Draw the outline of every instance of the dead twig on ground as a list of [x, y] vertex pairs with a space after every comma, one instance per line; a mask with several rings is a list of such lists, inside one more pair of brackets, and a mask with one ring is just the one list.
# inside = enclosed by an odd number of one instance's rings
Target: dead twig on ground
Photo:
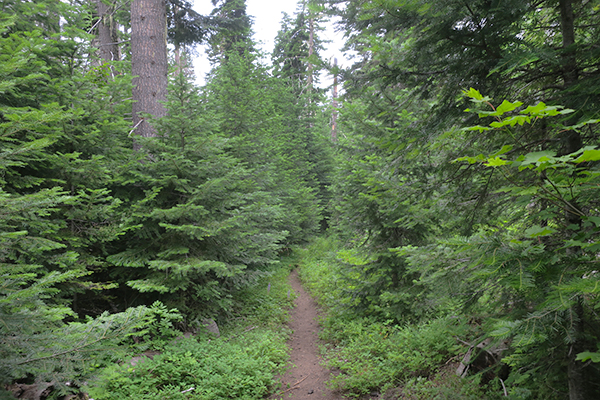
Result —
[[274, 396], [278, 396], [285, 393], [295, 389], [296, 389], [300, 388], [297, 386], [309, 377], [311, 375], [309, 374], [301, 380], [295, 383], [289, 388], [274, 395]]

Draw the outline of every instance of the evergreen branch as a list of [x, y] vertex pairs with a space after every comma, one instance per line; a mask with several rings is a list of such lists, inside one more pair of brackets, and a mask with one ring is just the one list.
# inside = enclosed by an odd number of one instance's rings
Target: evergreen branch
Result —
[[63, 355], [79, 351], [85, 348], [97, 343], [106, 338], [105, 336], [100, 338], [93, 341], [77, 347], [57, 353], [50, 355], [16, 362], [16, 365], [24, 365], [29, 363], [41, 361], [54, 358], [59, 357]]
[[[45, 356], [23, 360], [15, 363], [17, 365], [23, 365], [55, 358], [72, 353], [79, 352], [99, 342], [117, 337], [128, 329], [127, 322], [131, 322], [131, 315], [123, 322], [124, 326], [116, 329], [111, 335], [108, 332], [114, 321], [114, 317], [107, 325], [101, 334], [98, 338], [89, 342], [70, 348], [70, 349]], [[92, 324], [88, 329], [87, 334], [91, 334], [94, 327]]]

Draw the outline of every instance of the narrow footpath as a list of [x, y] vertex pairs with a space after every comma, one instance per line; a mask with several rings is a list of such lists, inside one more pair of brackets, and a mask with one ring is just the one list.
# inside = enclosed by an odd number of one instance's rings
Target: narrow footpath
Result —
[[290, 275], [289, 279], [293, 290], [298, 296], [295, 300], [295, 308], [290, 312], [291, 321], [289, 326], [294, 331], [288, 344], [291, 349], [290, 360], [292, 367], [284, 374], [280, 378], [282, 385], [279, 393], [272, 395], [269, 399], [304, 400], [342, 400], [343, 398], [340, 394], [329, 389], [325, 383], [330, 377], [330, 371], [321, 365], [322, 360], [319, 355], [318, 344], [318, 313], [316, 301], [309, 296], [302, 286], [296, 269]]

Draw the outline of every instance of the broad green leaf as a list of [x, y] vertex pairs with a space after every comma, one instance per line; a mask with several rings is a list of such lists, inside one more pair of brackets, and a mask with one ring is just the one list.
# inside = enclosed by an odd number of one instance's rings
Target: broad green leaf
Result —
[[582, 155], [576, 159], [575, 158], [574, 162], [579, 163], [589, 161], [595, 161], [600, 160], [600, 150], [594, 149], [594, 148], [590, 146], [585, 148]]
[[585, 245], [582, 241], [574, 240], [569, 240], [565, 241], [565, 248], [572, 247], [582, 247]]
[[473, 164], [477, 162], [481, 162], [485, 161], [485, 157], [481, 154], [475, 157], [466, 156], [458, 158], [454, 160], [453, 159], [453, 163], [462, 161], [466, 161], [470, 164]]
[[526, 236], [532, 238], [536, 237], [547, 236], [552, 234], [557, 231], [556, 230], [547, 226], [542, 227], [537, 225], [535, 225], [529, 228], [524, 232]]
[[511, 145], [504, 145], [502, 148], [495, 153], [490, 156], [492, 157], [496, 157], [500, 155], [505, 154], [511, 150], [512, 150], [513, 146]]
[[499, 157], [492, 157], [494, 158], [489, 158], [485, 164], [486, 166], [493, 167], [505, 165], [510, 163], [507, 161]]
[[588, 216], [590, 217], [585, 218], [589, 221], [593, 222], [596, 226], [596, 227], [600, 227], [600, 217], [592, 216]]
[[475, 100], [483, 101], [484, 98], [479, 91], [473, 88], [471, 88], [467, 91], [463, 90], [463, 94], [468, 97]]
[[533, 117], [537, 117], [554, 116], [561, 114], [567, 114], [575, 111], [571, 109], [566, 109], [561, 106], [547, 106], [545, 103], [541, 102], [534, 106], [529, 106], [524, 110], [520, 112], [523, 114], [528, 114]]
[[524, 104], [523, 103], [519, 101], [512, 103], [506, 100], [504, 100], [501, 105], [497, 107], [496, 111], [497, 115], [501, 115], [508, 112], [512, 111]]
[[482, 133], [482, 132], [492, 130], [492, 128], [478, 125], [477, 126], [473, 126], [460, 129], [463, 131], [476, 131], [476, 130]]
[[582, 246], [581, 247], [587, 251], [591, 252], [596, 253], [600, 250], [600, 242], [599, 242], [595, 241], [597, 242], [586, 243]]
[[537, 115], [542, 113], [547, 110], [547, 106], [544, 102], [539, 102], [537, 105], [533, 106], [529, 106], [524, 110], [521, 111], [522, 115], [523, 114]]
[[508, 125], [512, 127], [514, 127], [516, 124], [523, 125], [526, 123], [530, 123], [531, 119], [531, 117], [522, 115], [517, 115], [505, 119], [501, 121], [495, 121], [491, 123], [490, 124], [491, 127], [496, 128], [501, 128]]
[[599, 363], [600, 361], [600, 353], [598, 352], [591, 352], [585, 351], [587, 352], [578, 353], [576, 357], [576, 360], [584, 362], [589, 360], [593, 362], [594, 363]]
[[538, 165], [544, 162], [547, 162], [553, 160], [556, 153], [552, 151], [541, 151], [537, 152], [527, 153], [522, 161], [522, 165], [534, 164]]
[[600, 119], [591, 119], [578, 123], [580, 124], [572, 125], [565, 128], [568, 128], [566, 129], [577, 130], [589, 124], [595, 124], [600, 122]]

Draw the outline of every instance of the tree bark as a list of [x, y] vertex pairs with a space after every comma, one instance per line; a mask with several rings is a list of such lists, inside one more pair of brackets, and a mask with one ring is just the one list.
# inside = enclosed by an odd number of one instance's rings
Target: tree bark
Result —
[[[573, 316], [573, 328], [575, 339], [568, 348], [567, 361], [567, 370], [569, 390], [569, 400], [587, 400], [588, 386], [583, 369], [585, 365], [580, 361], [576, 360], [576, 355], [583, 350], [581, 343], [583, 332], [583, 309], [580, 299], [577, 305], [570, 309]], [[574, 15], [572, 5], [572, 0], [560, 0], [559, 5], [562, 40], [562, 49], [561, 62], [564, 90], [568, 90], [577, 84], [578, 77], [575, 41]], [[569, 154], [579, 150], [583, 145], [580, 134], [573, 130], [566, 131], [564, 153]], [[569, 223], [579, 225], [581, 224], [581, 218], [566, 210], [566, 218]], [[572, 118], [566, 121], [566, 125], [572, 125], [576, 122]], [[570, 202], [575, 203], [575, 199]]]
[[561, 29], [562, 37], [562, 44], [563, 50], [562, 61], [564, 85], [567, 89], [574, 85], [578, 79], [576, 52], [574, 47], [575, 43], [574, 16], [572, 5], [572, 0], [560, 0]]
[[313, 85], [313, 70], [312, 57], [314, 53], [314, 19], [310, 10], [309, 11], [309, 41], [308, 58], [309, 56], [308, 65], [308, 79], [307, 77], [308, 84], [308, 88], [309, 92], [312, 91]]
[[116, 26], [112, 14], [114, 6], [110, 6], [104, 3], [103, 0], [97, 0], [98, 22], [97, 30], [98, 52], [99, 57], [105, 62], [118, 61], [120, 58], [120, 54], [119, 47], [117, 43], [118, 39], [117, 35]]
[[333, 101], [332, 124], [331, 139], [335, 144], [337, 141], [337, 127], [338, 105], [338, 86], [337, 63], [337, 58], [334, 58], [334, 74], [333, 97]]
[[[577, 354], [585, 350], [582, 344], [584, 333], [584, 314], [581, 297], [577, 304], [570, 309], [573, 321], [572, 329], [575, 337], [568, 349], [567, 360], [567, 369], [569, 392], [569, 400], [582, 400], [589, 399], [590, 389], [590, 383], [586, 377], [585, 364], [575, 359]], [[568, 90], [577, 84], [578, 76], [574, 15], [573, 10], [573, 0], [559, 0], [562, 41], [562, 49], [561, 62], [564, 90]], [[573, 129], [566, 132], [564, 153], [569, 154], [575, 152], [583, 147], [581, 135]], [[566, 219], [571, 224], [581, 225], [581, 217], [566, 210]], [[575, 124], [574, 117], [565, 122], [566, 126]], [[572, 199], [571, 204], [577, 207], [576, 201]]]
[[590, 382], [586, 369], [586, 364], [576, 359], [577, 354], [587, 350], [582, 342], [584, 334], [584, 319], [583, 300], [579, 297], [577, 303], [571, 308], [572, 324], [571, 328], [575, 335], [575, 339], [569, 347], [567, 356], [568, 360], [568, 367], [567, 367], [569, 391], [569, 400], [585, 400], [593, 398], [597, 398], [597, 394], [591, 389]]
[[[168, 80], [168, 69], [166, 39], [167, 35], [166, 22], [166, 6], [164, 0], [133, 0], [131, 7], [132, 32], [131, 39], [132, 72], [133, 76], [133, 123], [135, 134], [144, 137], [156, 137], [156, 132], [148, 122], [144, 119], [143, 114], [149, 114], [154, 117], [161, 117], [166, 115], [166, 109], [161, 102], [166, 101]], [[134, 149], [139, 150], [139, 145], [134, 143]]]
[[[572, 4], [573, 0], [560, 0], [560, 13], [561, 23], [562, 45], [563, 50], [561, 58], [562, 71], [564, 90], [568, 90], [578, 83], [578, 74], [575, 42], [575, 29], [574, 16]], [[570, 154], [580, 149], [583, 145], [581, 135], [573, 130], [566, 132], [565, 149], [565, 153]], [[567, 125], [573, 125], [575, 122], [573, 117], [566, 122]], [[570, 106], [568, 103], [564, 105]]]

